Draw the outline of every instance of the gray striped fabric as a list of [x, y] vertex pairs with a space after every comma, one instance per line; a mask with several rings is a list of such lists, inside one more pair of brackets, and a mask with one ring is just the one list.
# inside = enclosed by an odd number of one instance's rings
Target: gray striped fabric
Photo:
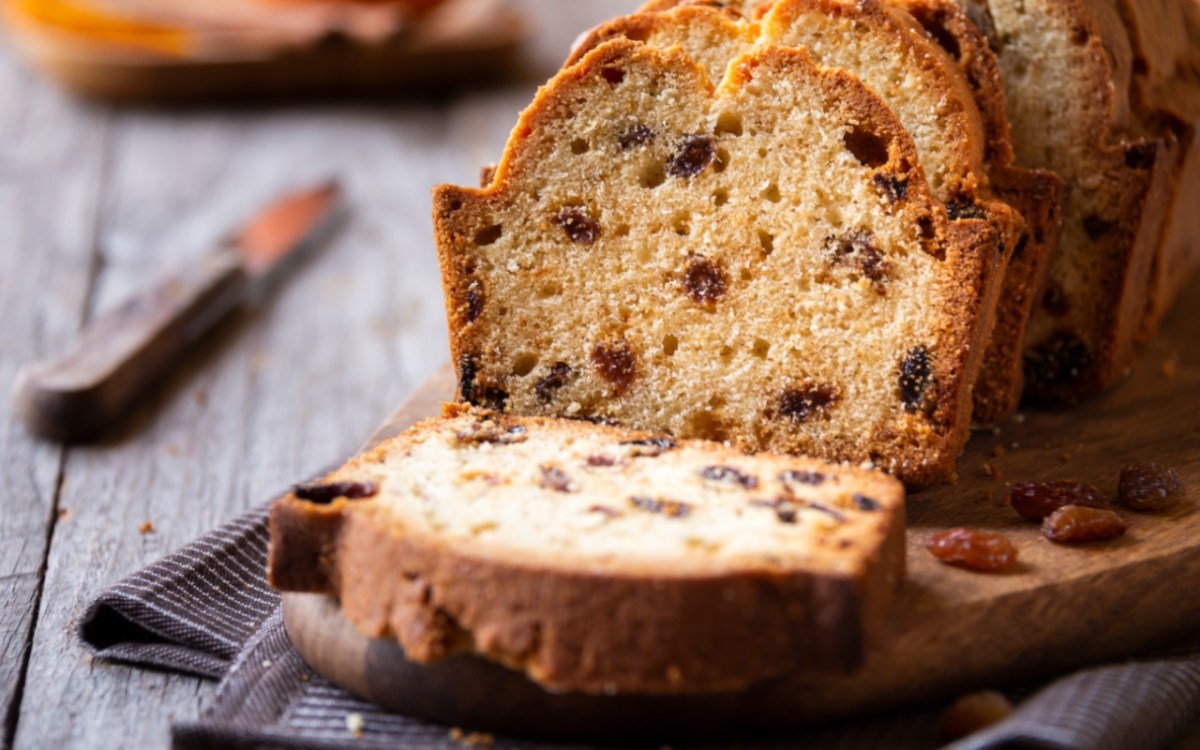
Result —
[[[266, 508], [256, 509], [112, 587], [90, 605], [78, 628], [83, 643], [95, 657], [141, 666], [178, 671], [222, 680], [213, 702], [198, 721], [174, 727], [174, 746], [180, 750], [236, 748], [461, 750], [447, 729], [384, 712], [313, 676], [290, 645], [282, 621], [278, 595], [266, 585], [264, 574], [267, 547]], [[1003, 748], [1127, 750], [1167, 748], [1180, 733], [1200, 721], [1200, 644], [1174, 649], [1140, 661], [1089, 670], [1067, 677], [1029, 696], [1008, 720], [978, 735], [954, 744], [950, 750], [991, 750]], [[769, 750], [788, 748], [871, 748], [903, 750], [939, 747], [937, 708], [799, 734], [768, 742], [739, 743], [739, 747]], [[501, 739], [496, 740], [496, 750], [548, 750], [554, 746]], [[352, 736], [346, 720], [353, 713], [363, 718], [362, 736]]]

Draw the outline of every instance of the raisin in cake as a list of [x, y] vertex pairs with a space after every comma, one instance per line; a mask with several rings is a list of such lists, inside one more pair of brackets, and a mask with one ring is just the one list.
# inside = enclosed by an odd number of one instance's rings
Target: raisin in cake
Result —
[[732, 690], [792, 670], [848, 670], [858, 665], [871, 634], [881, 627], [904, 566], [904, 498], [902, 485], [886, 475], [798, 458], [747, 454], [716, 443], [686, 442], [572, 420], [516, 417], [451, 405], [442, 419], [423, 422], [311, 485], [304, 485], [274, 505], [271, 516], [270, 580], [278, 589], [335, 593], [347, 618], [365, 635], [398, 639], [409, 659], [423, 663], [466, 652], [501, 663], [556, 691], [678, 693]]
[[[1005, 256], [1020, 246], [1023, 262], [1009, 274], [1014, 288], [1001, 295], [995, 327], [975, 393], [975, 419], [992, 423], [1014, 410], [1021, 393], [1021, 347], [1033, 295], [1025, 287], [1032, 272], [1035, 285], [1045, 265], [1046, 244], [1022, 245], [1024, 223], [1018, 211], [996, 196], [991, 186], [992, 165], [987, 162], [989, 134], [966, 75], [949, 53], [937, 45], [911, 15], [898, 8], [873, 0], [782, 0], [758, 4], [755, 11], [726, 4], [720, 11], [703, 2], [682, 2], [672, 9], [621, 17], [598, 27], [577, 48], [568, 64], [599, 43], [615, 37], [631, 38], [659, 48], [679, 45], [703, 65], [715, 80], [722, 78], [729, 61], [752, 45], [804, 47], [823, 65], [842, 68], [857, 76], [885, 101], [912, 136], [935, 198], [944, 203], [955, 221], [980, 224], [983, 231], [992, 231], [993, 253]], [[1035, 175], [1003, 175], [1018, 194], [1026, 190], [1053, 203], [1057, 196], [1052, 185], [1044, 189]], [[762, 16], [758, 23], [737, 17], [742, 14]]]
[[435, 191], [435, 222], [460, 393], [466, 402], [524, 414], [549, 414], [603, 420], [680, 436], [730, 440], [738, 446], [873, 463], [916, 485], [947, 479], [967, 436], [974, 383], [990, 327], [997, 289], [993, 234], [978, 222], [951, 222], [929, 191], [910, 137], [884, 104], [850, 74], [817, 66], [804, 51], [771, 47], [736, 58], [716, 90], [705, 70], [680, 49], [661, 50], [624, 39], [602, 44], [543, 88], [516, 127], [491, 185], [484, 189], [443, 186]]
[[1018, 164], [1048, 168], [1059, 174], [1069, 187], [1063, 211], [1063, 231], [1044, 294], [1031, 319], [1026, 344], [1027, 391], [1043, 399], [1074, 401], [1092, 395], [1114, 383], [1128, 366], [1146, 307], [1152, 269], [1168, 198], [1173, 159], [1168, 143], [1159, 138], [1133, 138], [1129, 98], [1133, 61], [1129, 38], [1113, 0], [962, 0], [988, 34], [1004, 78]]

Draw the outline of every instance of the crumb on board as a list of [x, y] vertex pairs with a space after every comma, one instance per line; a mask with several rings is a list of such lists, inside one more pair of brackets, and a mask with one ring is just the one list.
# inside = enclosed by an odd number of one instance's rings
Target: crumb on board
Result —
[[473, 732], [465, 732], [461, 728], [455, 727], [450, 730], [449, 735], [451, 740], [466, 747], [491, 747], [495, 741], [493, 735], [485, 733]]
[[359, 713], [348, 713], [345, 718], [346, 727], [350, 734], [356, 738], [362, 737], [364, 732], [365, 722], [363, 715]]
[[985, 476], [987, 476], [994, 481], [998, 481], [1002, 479], [1003, 475], [999, 467], [989, 462], [983, 463], [982, 471]]
[[152, 521], [148, 520], [138, 526], [138, 532], [144, 535], [152, 533], [155, 531], [155, 527]]
[[1174, 379], [1177, 374], [1177, 362], [1174, 358], [1170, 358], [1163, 361], [1161, 369], [1163, 376], [1167, 379]]
[[996, 444], [992, 449], [991, 453], [993, 457], [1000, 458], [1004, 456], [1007, 452], [1006, 448], [1001, 444]]
[[68, 508], [63, 507], [58, 509], [57, 513], [57, 517], [58, 521], [62, 521], [66, 520], [70, 517], [71, 513]]

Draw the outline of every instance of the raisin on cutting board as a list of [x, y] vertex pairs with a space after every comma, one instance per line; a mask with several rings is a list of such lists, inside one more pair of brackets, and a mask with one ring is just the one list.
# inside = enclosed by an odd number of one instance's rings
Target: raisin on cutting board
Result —
[[1153, 462], [1130, 465], [1122, 469], [1119, 480], [1118, 499], [1121, 505], [1138, 512], [1163, 512], [1170, 511], [1181, 503], [1185, 495], [1185, 488], [1177, 471], [1173, 468], [1165, 467]]
[[1057, 510], [1044, 520], [1043, 527], [1043, 535], [1051, 541], [1061, 544], [1084, 544], [1111, 540], [1123, 535], [1127, 527], [1120, 517], [1114, 511], [1075, 505], [1068, 505]]
[[1080, 482], [1060, 481], [1058, 482], [1019, 482], [1013, 486], [1010, 497], [1010, 504], [1017, 513], [1028, 520], [1041, 521], [1062, 507], [1069, 505], [1075, 505], [1103, 509], [1109, 508], [1109, 502], [1102, 492], [1094, 486]]
[[967, 528], [955, 528], [934, 535], [926, 545], [931, 554], [943, 563], [982, 572], [999, 572], [1012, 567], [1017, 562], [1018, 552], [1014, 544], [1002, 534]]

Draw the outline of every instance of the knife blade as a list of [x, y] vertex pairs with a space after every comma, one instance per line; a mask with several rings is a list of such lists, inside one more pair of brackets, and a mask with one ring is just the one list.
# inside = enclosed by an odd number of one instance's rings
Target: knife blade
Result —
[[343, 216], [342, 191], [336, 181], [290, 193], [265, 206], [227, 236], [214, 251], [175, 270], [159, 282], [90, 322], [67, 350], [60, 355], [27, 365], [19, 373], [13, 389], [15, 411], [33, 433], [64, 442], [83, 442], [97, 438], [132, 412], [139, 399], [164, 377], [207, 333], [237, 308], [263, 303], [287, 274], [324, 244]]

